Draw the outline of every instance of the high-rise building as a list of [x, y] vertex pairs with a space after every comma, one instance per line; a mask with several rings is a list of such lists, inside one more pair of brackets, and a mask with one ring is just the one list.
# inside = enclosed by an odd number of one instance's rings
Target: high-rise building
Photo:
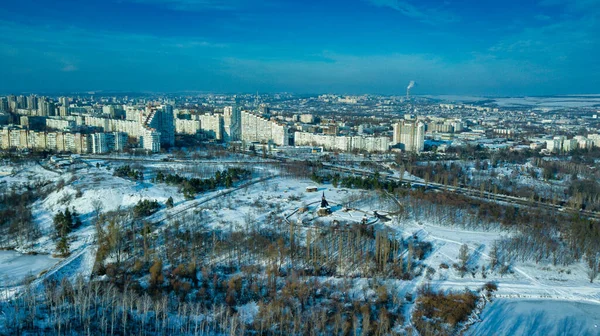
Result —
[[270, 115], [270, 108], [265, 104], [260, 104], [258, 110], [259, 115], [263, 116], [264, 117], [269, 117]]
[[68, 107], [64, 106], [60, 106], [59, 109], [59, 115], [63, 117], [64, 117], [69, 115], [68, 111]]
[[128, 137], [127, 133], [121, 132], [114, 132], [114, 143], [113, 150], [118, 151], [122, 151], [126, 148], [128, 141]]
[[424, 150], [424, 138], [425, 128], [423, 123], [419, 121], [402, 121], [393, 125], [393, 144], [400, 144], [403, 150], [409, 152], [414, 152], [418, 153]]
[[27, 109], [31, 109], [34, 110], [38, 109], [38, 99], [35, 95], [31, 95], [27, 97]]
[[91, 149], [92, 153], [96, 154], [107, 153], [112, 149], [111, 142], [114, 144], [114, 138], [113, 134], [109, 133], [95, 133], [90, 135], [91, 141]]
[[55, 106], [54, 102], [46, 101], [45, 99], [41, 99], [38, 103], [38, 115], [41, 116], [53, 116], [56, 114], [55, 111]]
[[9, 104], [7, 99], [5, 98], [0, 98], [0, 111], [9, 111]]
[[173, 146], [175, 142], [175, 130], [173, 109], [172, 105], [160, 105], [162, 106], [154, 107], [148, 106], [146, 109], [146, 114], [142, 123], [144, 127], [153, 129], [160, 134], [160, 141], [161, 145]]
[[139, 138], [140, 146], [145, 149], [152, 152], [160, 152], [160, 133], [153, 129], [147, 127], [143, 127], [141, 133], [142, 134]]
[[287, 125], [278, 123], [267, 119], [249, 112], [245, 111], [241, 113], [241, 140], [251, 142], [269, 143], [271, 142], [280, 146], [285, 146], [289, 144], [289, 137]]
[[19, 97], [18, 95], [16, 102], [17, 100], [17, 108], [23, 109], [27, 108], [27, 101], [25, 96], [21, 95]]
[[102, 107], [103, 114], [108, 116], [113, 117], [115, 112], [115, 110], [114, 106], [110, 105], [106, 105]]
[[224, 108], [224, 132], [223, 137], [225, 141], [238, 141], [241, 137], [241, 112], [237, 106], [228, 106]]
[[68, 107], [69, 102], [69, 98], [67, 97], [59, 97], [59, 102], [62, 106], [67, 107]]

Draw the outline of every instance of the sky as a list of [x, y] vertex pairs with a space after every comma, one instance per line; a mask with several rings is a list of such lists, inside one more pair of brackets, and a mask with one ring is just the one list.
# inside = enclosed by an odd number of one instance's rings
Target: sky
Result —
[[506, 96], [600, 93], [600, 0], [471, 0], [449, 1], [409, 0], [316, 0], [293, 1], [261, 0], [21, 0], [4, 1], [0, 9], [0, 92], [9, 93], [25, 92], [146, 91], [158, 92], [199, 91], [230, 93], [255, 92], [331, 93], [350, 94], [403, 94], [410, 80], [416, 81], [415, 94], [447, 94]]

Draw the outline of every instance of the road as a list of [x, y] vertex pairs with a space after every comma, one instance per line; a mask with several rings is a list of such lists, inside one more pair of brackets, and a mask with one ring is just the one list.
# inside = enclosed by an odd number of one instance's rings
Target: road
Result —
[[[555, 211], [559, 211], [565, 213], [576, 214], [588, 218], [596, 220], [600, 220], [600, 213], [592, 211], [567, 208], [560, 205], [525, 198], [478, 190], [457, 186], [448, 185], [432, 182], [424, 182], [419, 180], [403, 179], [396, 177], [383, 174], [381, 176], [387, 180], [410, 183], [414, 186], [422, 186], [428, 189], [451, 192], [464, 195], [472, 198], [494, 200], [516, 205]], [[323, 167], [331, 170], [363, 176], [371, 177], [376, 173], [365, 170], [324, 163]]]
[[[515, 205], [554, 211], [558, 211], [600, 221], [600, 213], [592, 211], [569, 208], [558, 204], [553, 204], [548, 202], [486, 191], [477, 190], [460, 186], [447, 185], [439, 183], [431, 182], [426, 183], [420, 180], [402, 179], [380, 172], [380, 176], [385, 179], [400, 182], [410, 183], [414, 186], [421, 186], [431, 190], [447, 191], [477, 199], [484, 199], [502, 202]], [[183, 159], [169, 159], [169, 161], [165, 161], [161, 159], [155, 159], [139, 157], [117, 157], [94, 155], [86, 155], [81, 158], [92, 159], [99, 159], [121, 161], [129, 161], [153, 163], [168, 162], [187, 164], [271, 164], [275, 165], [288, 164], [293, 164], [305, 161], [291, 157], [278, 157], [270, 156], [261, 161], [251, 160], [232, 160], [214, 161]], [[356, 175], [372, 177], [375, 173], [369, 170], [352, 168], [338, 164], [325, 163], [321, 163], [324, 168], [345, 173]], [[352, 163], [349, 161], [344, 161], [340, 163]]]

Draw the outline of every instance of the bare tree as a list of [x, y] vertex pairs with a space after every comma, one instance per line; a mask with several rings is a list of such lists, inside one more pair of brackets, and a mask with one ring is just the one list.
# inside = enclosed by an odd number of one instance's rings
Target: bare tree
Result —
[[597, 277], [599, 269], [599, 265], [598, 254], [596, 253], [588, 253], [590, 254], [586, 255], [586, 260], [589, 268], [588, 270], [588, 274], [590, 282], [591, 283], [593, 283], [593, 280]]
[[96, 217], [96, 221], [98, 220], [100, 215], [103, 210], [104, 206], [103, 202], [99, 199], [94, 199], [91, 203], [93, 209]]

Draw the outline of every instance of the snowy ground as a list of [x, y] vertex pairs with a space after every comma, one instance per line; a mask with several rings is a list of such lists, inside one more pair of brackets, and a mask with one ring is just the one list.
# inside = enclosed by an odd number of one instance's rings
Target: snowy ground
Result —
[[[409, 222], [399, 224], [404, 227], [404, 236], [415, 235], [434, 244], [434, 251], [426, 260], [426, 264], [436, 270], [431, 282], [434, 287], [462, 290], [466, 287], [477, 289], [487, 282], [496, 281], [498, 285], [497, 297], [513, 298], [582, 301], [600, 304], [600, 284], [588, 282], [585, 264], [579, 263], [566, 267], [554, 266], [547, 264], [537, 264], [533, 262], [517, 263], [511, 266], [512, 272], [504, 275], [487, 270], [485, 277], [481, 274], [481, 266], [488, 268], [490, 263], [489, 254], [493, 242], [510, 234], [505, 232], [488, 232], [463, 230], [459, 228], [442, 227], [425, 223]], [[458, 261], [460, 246], [466, 243], [469, 248], [470, 258], [468, 264], [471, 268], [477, 269], [476, 274], [468, 273], [461, 277], [458, 271], [451, 266]], [[449, 265], [448, 269], [439, 268], [442, 263]]]
[[[319, 187], [317, 192], [307, 192], [306, 188], [316, 185], [308, 179], [301, 179], [278, 177], [240, 190], [223, 198], [209, 202], [202, 206], [211, 220], [207, 220], [211, 228], [220, 229], [234, 229], [239, 230], [252, 223], [262, 222], [269, 213], [282, 213], [287, 216], [291, 215], [301, 207], [308, 206], [310, 210], [301, 216], [307, 223], [319, 220], [336, 219], [340, 221], [359, 222], [365, 214], [360, 212], [343, 212], [340, 204], [345, 203], [350, 199], [359, 199], [365, 196], [365, 192], [340, 188], [335, 188], [330, 185], [323, 185]], [[326, 218], [319, 218], [316, 214], [316, 209], [324, 193], [334, 212], [334, 216]], [[299, 216], [294, 214], [293, 220], [297, 220]]]
[[[15, 185], [35, 179], [52, 181], [65, 180], [67, 185], [34, 204], [34, 217], [46, 234], [52, 230], [52, 217], [57, 211], [75, 207], [85, 224], [73, 234], [72, 256], [62, 261], [46, 255], [21, 255], [16, 252], [0, 252], [0, 283], [5, 275], [12, 275], [19, 280], [49, 269], [48, 276], [72, 278], [79, 274], [90, 275], [94, 257], [92, 221], [95, 202], [100, 202], [104, 211], [132, 206], [143, 198], [164, 203], [170, 195], [175, 199], [174, 209], [163, 208], [151, 218], [160, 218], [171, 213], [196, 208], [189, 205], [197, 204], [206, 216], [204, 222], [208, 229], [241, 230], [248, 225], [264, 225], [269, 214], [291, 215], [301, 207], [308, 206], [309, 212], [294, 215], [290, 220], [333, 221], [359, 222], [366, 215], [370, 222], [374, 211], [395, 210], [378, 200], [374, 192], [336, 188], [329, 184], [319, 185], [307, 179], [277, 177], [245, 187], [216, 191], [199, 195], [196, 200], [186, 201], [176, 187], [151, 183], [148, 179], [142, 183], [116, 177], [102, 165], [98, 169], [94, 163], [74, 173], [56, 174], [36, 164], [14, 169], [3, 167], [0, 171], [11, 173], [0, 177], [7, 185]], [[528, 262], [511, 264], [512, 272], [502, 275], [497, 272], [481, 271], [481, 266], [488, 268], [490, 248], [494, 242], [512, 233], [501, 231], [471, 231], [455, 227], [441, 226], [425, 219], [416, 220], [410, 217], [402, 222], [394, 219], [386, 224], [400, 236], [407, 238], [411, 236], [433, 243], [433, 250], [423, 262], [436, 271], [428, 280], [423, 274], [412, 282], [393, 279], [386, 280], [391, 288], [402, 296], [406, 293], [415, 292], [418, 286], [428, 282], [436, 289], [464, 290], [465, 288], [478, 289], [491, 280], [499, 284], [492, 303], [485, 308], [481, 317], [483, 322], [474, 325], [470, 331], [472, 335], [493, 334], [505, 335], [516, 334], [571, 334], [570, 330], [583, 334], [600, 334], [596, 328], [600, 314], [600, 284], [588, 282], [585, 265], [579, 264], [563, 267]], [[461, 244], [468, 244], [470, 255], [468, 265], [478, 271], [461, 276], [451, 265], [457, 262]], [[323, 193], [332, 206], [334, 214], [324, 220], [313, 215]], [[46, 236], [36, 244], [34, 251], [53, 253], [54, 242]], [[363, 291], [366, 279], [355, 279], [351, 295], [372, 295]], [[244, 309], [247, 321], [252, 319], [256, 307], [250, 305]], [[263, 177], [274, 173], [271, 167], [266, 167]], [[357, 210], [345, 212], [342, 205], [349, 205]], [[318, 192], [307, 192], [306, 187], [317, 186]], [[440, 267], [445, 263], [449, 268]]]
[[527, 107], [548, 108], [548, 109], [597, 107], [600, 103], [600, 96], [596, 95], [570, 95], [564, 96], [542, 97], [492, 97], [470, 96], [442, 95], [426, 95], [425, 97], [447, 101], [468, 103], [486, 100], [491, 100], [500, 107], [508, 108], [513, 107], [518, 107], [522, 108]]
[[482, 321], [468, 330], [467, 335], [538, 335], [542, 336], [549, 335], [600, 335], [600, 305], [584, 303], [564, 301], [498, 299], [487, 306], [481, 317]]
[[53, 258], [48, 255], [27, 255], [14, 251], [0, 251], [0, 282], [4, 285], [18, 283], [29, 276], [36, 277], [43, 271], [55, 265], [60, 259]]

